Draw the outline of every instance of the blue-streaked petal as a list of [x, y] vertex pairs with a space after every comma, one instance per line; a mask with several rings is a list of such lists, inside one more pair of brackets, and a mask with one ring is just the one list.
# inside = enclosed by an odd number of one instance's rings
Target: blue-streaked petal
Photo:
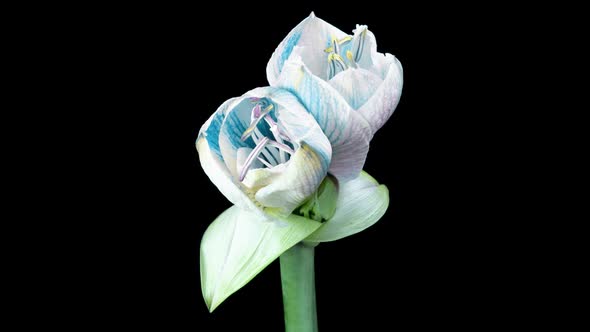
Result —
[[401, 64], [394, 55], [388, 54], [384, 55], [378, 54], [376, 65], [376, 69], [385, 73], [385, 79], [381, 84], [374, 92], [367, 102], [358, 109], [358, 113], [367, 120], [371, 127], [373, 133], [383, 126], [393, 113], [397, 106], [401, 96], [403, 85], [403, 69]]
[[306, 239], [306, 241], [313, 242], [324, 242], [337, 240], [357, 233], [364, 230], [377, 222], [384, 214], [389, 204], [389, 195], [387, 187], [380, 184], [363, 170], [357, 179], [340, 183], [336, 209], [334, 216], [326, 222], [315, 232]]
[[358, 109], [367, 102], [379, 87], [382, 82], [381, 78], [375, 74], [367, 70], [360, 68], [352, 68], [335, 75], [329, 82], [329, 84], [340, 93], [352, 108], [356, 110]]
[[199, 138], [204, 137], [207, 141], [210, 149], [220, 158], [222, 157], [218, 141], [222, 123], [224, 119], [229, 106], [238, 98], [231, 98], [223, 103], [211, 116], [208, 120], [204, 123], [199, 132]]
[[208, 228], [203, 236], [200, 249], [200, 270], [202, 294], [210, 311], [212, 311], [228, 297], [246, 284], [267, 266], [284, 252], [316, 230], [321, 224], [315, 221], [292, 215], [287, 218], [282, 218], [279, 223], [262, 222], [259, 216], [248, 211], [233, 206], [220, 215]]
[[312, 14], [296, 26], [278, 46], [267, 65], [267, 77], [271, 86], [275, 86], [285, 63], [290, 57], [296, 46], [302, 49], [301, 56], [310, 70], [321, 78], [326, 79], [328, 66], [326, 49], [334, 39], [339, 40], [347, 36], [345, 33], [311, 13]]
[[277, 85], [295, 94], [316, 120], [332, 144], [332, 165], [329, 172], [342, 180], [354, 178], [361, 172], [367, 155], [372, 132], [368, 123], [352, 109], [346, 100], [332, 87], [325, 81], [311, 73], [306, 67], [298, 56], [293, 56], [285, 64]]

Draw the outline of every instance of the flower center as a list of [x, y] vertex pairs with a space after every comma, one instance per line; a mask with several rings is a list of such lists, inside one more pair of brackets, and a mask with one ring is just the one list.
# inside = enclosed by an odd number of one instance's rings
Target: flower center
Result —
[[274, 120], [270, 113], [275, 109], [275, 105], [266, 98], [251, 98], [250, 100], [254, 105], [251, 112], [251, 120], [250, 125], [241, 136], [241, 140], [244, 141], [251, 136], [256, 145], [247, 157], [240, 171], [239, 180], [243, 181], [248, 171], [256, 160], [260, 161], [265, 167], [270, 168], [286, 162], [290, 159], [291, 155], [295, 153], [293, 141], [277, 121]]

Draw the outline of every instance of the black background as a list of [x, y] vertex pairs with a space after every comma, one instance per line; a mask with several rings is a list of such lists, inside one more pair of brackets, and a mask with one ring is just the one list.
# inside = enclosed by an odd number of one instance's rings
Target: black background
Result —
[[92, 168], [80, 178], [82, 188], [91, 188], [94, 195], [75, 198], [72, 205], [82, 210], [75, 243], [90, 250], [74, 254], [75, 275], [65, 280], [66, 287], [74, 290], [70, 308], [51, 318], [68, 322], [80, 317], [80, 329], [98, 326], [137, 329], [153, 327], [168, 331], [223, 331], [241, 328], [263, 331], [283, 330], [279, 268], [276, 261], [210, 314], [200, 292], [198, 251], [200, 239], [210, 222], [231, 205], [202, 172], [194, 144], [199, 128], [223, 101], [266, 83], [265, 67], [271, 53], [288, 32], [313, 10], [317, 16], [349, 33], [357, 24], [367, 24], [376, 36], [379, 51], [394, 54], [404, 66], [404, 85], [401, 101], [391, 119], [374, 137], [365, 170], [390, 189], [390, 206], [382, 220], [362, 233], [316, 247], [317, 294], [319, 323], [321, 331], [362, 330], [397, 330], [403, 328], [500, 326], [515, 314], [521, 300], [518, 292], [512, 293], [509, 303], [498, 304], [506, 295], [506, 288], [519, 282], [506, 266], [516, 262], [501, 260], [511, 239], [496, 234], [510, 231], [495, 208], [511, 203], [495, 196], [502, 187], [498, 170], [506, 166], [494, 158], [494, 146], [509, 129], [497, 129], [498, 106], [506, 102], [497, 83], [504, 67], [496, 59], [511, 46], [497, 28], [509, 22], [503, 8], [428, 7], [392, 4], [390, 9], [360, 2], [352, 7], [336, 3], [329, 6], [277, 3], [273, 7], [221, 5], [217, 8], [163, 7], [110, 8], [93, 20], [91, 29], [73, 38], [81, 46], [70, 58], [80, 63], [80, 75], [86, 83], [80, 89], [80, 107], [91, 114], [75, 137], [85, 158], [78, 162]]

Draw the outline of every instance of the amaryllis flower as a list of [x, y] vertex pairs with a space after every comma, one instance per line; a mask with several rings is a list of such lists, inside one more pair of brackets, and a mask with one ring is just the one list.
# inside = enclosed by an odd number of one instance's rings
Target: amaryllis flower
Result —
[[331, 159], [331, 145], [316, 121], [294, 95], [284, 90], [268, 87], [255, 89], [238, 98], [230, 99], [221, 106], [202, 127], [197, 143], [197, 147], [203, 169], [223, 194], [235, 205], [258, 214], [263, 218], [268, 217], [268, 212], [275, 212], [283, 216], [287, 216], [317, 190], [327, 173]]
[[377, 52], [375, 35], [365, 26], [358, 25], [351, 36], [312, 14], [291, 31], [274, 52], [267, 66], [267, 77], [271, 85], [287, 89], [295, 94], [319, 123], [332, 145], [333, 153], [330, 173], [341, 179], [355, 178], [363, 168], [373, 134], [389, 119], [399, 102], [403, 83], [403, 73], [401, 63], [392, 55]]

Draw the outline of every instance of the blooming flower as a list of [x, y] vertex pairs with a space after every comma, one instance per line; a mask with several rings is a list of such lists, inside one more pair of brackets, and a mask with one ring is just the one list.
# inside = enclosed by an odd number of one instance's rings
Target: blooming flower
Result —
[[349, 35], [312, 14], [289, 33], [276, 49], [267, 66], [267, 77], [271, 85], [287, 89], [297, 95], [303, 104], [319, 123], [332, 145], [333, 156], [329, 171], [341, 180], [355, 178], [362, 170], [373, 134], [387, 121], [395, 109], [400, 99], [403, 82], [403, 71], [400, 62], [392, 55], [377, 52], [375, 35], [365, 26], [359, 26]]
[[202, 127], [197, 143], [197, 147], [203, 169], [224, 195], [233, 203], [241, 208], [255, 212], [264, 217], [271, 211], [286, 216], [305, 201], [311, 194], [315, 192], [327, 173], [331, 158], [331, 145], [315, 120], [291, 93], [277, 88], [266, 87], [255, 89], [238, 98], [230, 99], [221, 106]]

